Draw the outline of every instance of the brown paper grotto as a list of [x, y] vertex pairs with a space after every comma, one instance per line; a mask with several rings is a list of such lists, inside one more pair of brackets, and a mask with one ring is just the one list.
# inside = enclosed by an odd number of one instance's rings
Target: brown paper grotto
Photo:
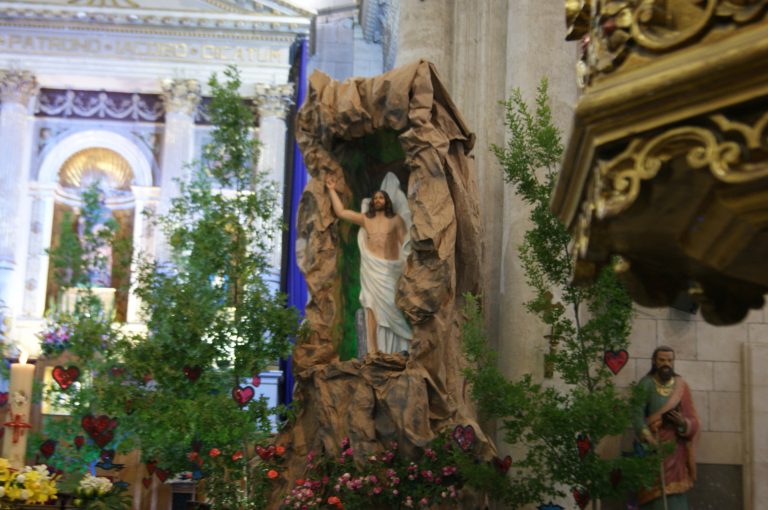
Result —
[[[479, 293], [481, 285], [482, 242], [474, 162], [471, 153], [475, 140], [444, 88], [432, 63], [420, 61], [372, 78], [353, 78], [340, 83], [317, 71], [310, 76], [308, 96], [296, 119], [296, 138], [311, 177], [301, 197], [298, 218], [297, 259], [307, 282], [310, 297], [306, 307], [306, 333], [295, 347], [293, 364], [296, 380], [294, 396], [298, 403], [298, 417], [278, 439], [288, 446], [287, 483], [301, 477], [307, 453], [325, 451], [336, 456], [343, 437], [348, 437], [360, 460], [394, 439], [405, 455], [427, 444], [440, 433], [459, 425], [472, 425], [477, 432], [479, 456], [488, 460], [495, 452], [492, 442], [479, 428], [462, 371], [465, 365], [460, 342], [463, 293]], [[340, 220], [334, 212], [326, 182], [330, 177], [345, 208], [360, 212], [360, 199], [371, 196], [388, 174], [394, 175], [407, 202], [409, 250], [395, 287], [395, 303], [413, 330], [406, 353], [364, 352], [366, 328], [360, 324], [358, 244], [353, 224]]]

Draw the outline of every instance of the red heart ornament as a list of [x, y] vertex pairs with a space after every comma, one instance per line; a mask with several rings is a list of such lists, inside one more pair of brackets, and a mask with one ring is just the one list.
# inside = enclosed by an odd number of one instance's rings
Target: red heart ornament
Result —
[[118, 423], [117, 419], [104, 415], [96, 417], [92, 415], [86, 415], [81, 419], [81, 424], [86, 433], [91, 437], [98, 446], [102, 448], [108, 444], [114, 437], [113, 431]]
[[245, 406], [249, 402], [253, 399], [255, 393], [253, 388], [249, 386], [239, 386], [232, 389], [232, 396], [236, 403], [241, 407]]
[[463, 451], [467, 451], [473, 446], [475, 439], [475, 434], [474, 429], [471, 424], [466, 426], [458, 425], [454, 428], [452, 435], [454, 440], [459, 446]]
[[151, 476], [150, 477], [146, 477], [142, 478], [142, 483], [146, 490], [147, 489], [150, 487], [152, 479]]
[[493, 457], [493, 462], [496, 469], [503, 475], [507, 473], [511, 467], [512, 461], [511, 457], [508, 454], [503, 460], [498, 457]]
[[258, 375], [254, 375], [251, 382], [252, 386], [257, 387], [259, 387], [261, 383], [261, 380], [259, 376]]
[[158, 468], [155, 470], [155, 474], [161, 482], [165, 482], [167, 480], [169, 473], [168, 471], [163, 469]]
[[84, 436], [80, 435], [79, 435], [74, 438], [74, 444], [77, 450], [80, 450], [84, 444], [85, 440]]
[[573, 496], [576, 503], [582, 510], [586, 507], [590, 500], [589, 492], [585, 489], [572, 488], [572, 492]]
[[257, 445], [255, 449], [257, 453], [261, 459], [266, 461], [270, 459], [275, 455], [276, 451], [274, 445], [271, 445], [267, 448]]
[[73, 384], [79, 378], [80, 372], [79, 368], [75, 366], [65, 367], [58, 365], [53, 368], [52, 375], [53, 379], [55, 380], [62, 390], [65, 390]]
[[54, 439], [48, 439], [41, 444], [39, 449], [40, 451], [46, 459], [49, 459], [55, 452], [56, 447], [57, 443]]
[[147, 461], [145, 465], [148, 473], [151, 475], [155, 472], [157, 464], [157, 461]]
[[9, 395], [9, 393], [7, 392], [0, 392], [0, 407], [2, 407], [6, 405], [8, 401]]
[[611, 350], [605, 351], [604, 356], [604, 362], [612, 372], [616, 376], [626, 364], [629, 358], [628, 352], [623, 349], [617, 351]]
[[198, 366], [194, 366], [190, 367], [186, 365], [183, 369], [184, 375], [192, 382], [198, 380], [202, 373], [202, 368]]
[[580, 434], [577, 437], [577, 444], [578, 452], [580, 459], [584, 459], [584, 458], [591, 449], [591, 441], [588, 435]]
[[113, 432], [108, 431], [101, 434], [95, 438], [93, 438], [95, 443], [101, 448], [104, 448], [114, 437]]
[[112, 376], [116, 378], [122, 378], [126, 371], [125, 367], [115, 366], [110, 369]]

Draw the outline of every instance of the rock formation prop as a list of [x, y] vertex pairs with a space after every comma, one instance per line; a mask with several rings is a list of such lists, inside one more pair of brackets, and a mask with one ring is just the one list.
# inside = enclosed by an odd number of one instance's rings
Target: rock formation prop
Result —
[[[459, 425], [472, 425], [478, 436], [474, 451], [485, 460], [494, 454], [494, 446], [478, 425], [462, 370], [465, 364], [461, 348], [462, 294], [480, 290], [482, 247], [475, 169], [470, 153], [475, 140], [447, 93], [432, 63], [421, 61], [372, 78], [353, 78], [340, 83], [317, 71], [310, 77], [308, 98], [296, 118], [296, 138], [311, 177], [299, 202], [297, 256], [311, 296], [306, 306], [307, 332], [294, 349], [293, 366], [296, 378], [295, 397], [298, 404], [297, 418], [278, 440], [288, 446], [287, 483], [301, 477], [307, 453], [324, 451], [337, 456], [342, 438], [347, 437], [360, 460], [394, 439], [406, 455], [431, 442], [439, 433]], [[338, 156], [344, 145], [384, 129], [395, 131], [404, 155], [400, 170], [401, 182], [407, 182], [406, 194], [413, 222], [410, 232], [412, 249], [397, 287], [396, 303], [411, 323], [414, 335], [408, 355], [377, 353], [343, 362], [338, 356], [339, 326], [344, 303], [339, 290], [339, 222], [334, 214], [324, 183], [326, 174], [336, 175], [340, 197], [350, 208], [359, 209], [351, 200], [350, 176]]]

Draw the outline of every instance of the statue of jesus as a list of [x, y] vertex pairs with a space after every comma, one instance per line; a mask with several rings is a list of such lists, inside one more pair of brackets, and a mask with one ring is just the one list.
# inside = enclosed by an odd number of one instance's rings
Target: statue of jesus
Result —
[[[380, 190], [374, 192], [371, 198], [364, 200], [360, 213], [344, 208], [335, 188], [337, 179], [329, 174], [325, 182], [329, 192], [334, 213], [340, 218], [360, 226], [358, 239], [361, 255], [361, 289], [360, 300], [365, 312], [367, 350], [370, 354], [379, 351], [387, 353], [408, 351], [412, 335], [411, 329], [395, 302], [396, 285], [403, 269], [410, 217], [405, 196], [399, 188], [399, 182], [394, 174], [388, 173], [383, 182]], [[390, 194], [396, 195], [395, 205]]]

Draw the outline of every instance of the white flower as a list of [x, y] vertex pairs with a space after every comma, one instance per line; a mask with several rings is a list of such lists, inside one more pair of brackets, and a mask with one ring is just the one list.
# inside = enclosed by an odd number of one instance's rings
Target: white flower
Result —
[[25, 489], [22, 489], [20, 492], [19, 497], [20, 495], [20, 499], [25, 500], [29, 499], [32, 495], [32, 494], [29, 490]]
[[95, 477], [87, 473], [80, 482], [79, 487], [80, 491], [85, 492], [94, 492], [102, 496], [112, 490], [113, 486], [112, 482], [108, 479], [104, 477]]

